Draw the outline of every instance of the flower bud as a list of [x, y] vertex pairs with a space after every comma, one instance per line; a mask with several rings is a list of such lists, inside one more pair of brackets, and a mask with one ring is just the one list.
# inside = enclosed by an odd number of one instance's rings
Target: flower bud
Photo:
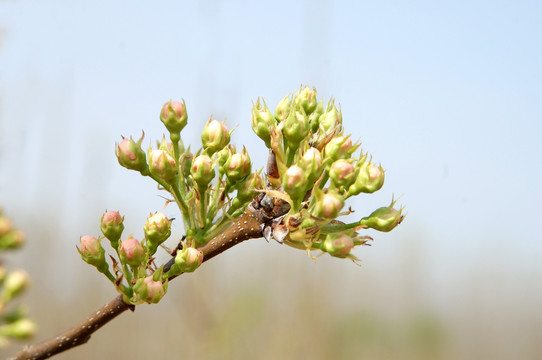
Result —
[[142, 301], [155, 304], [159, 302], [164, 296], [167, 290], [167, 282], [163, 283], [158, 280], [154, 280], [152, 275], [147, 277], [138, 279], [136, 283], [133, 287], [134, 294], [134, 298], [131, 300], [135, 303]]
[[80, 245], [81, 247], [77, 249], [81, 256], [84, 261], [89, 264], [94, 266], [100, 270], [107, 269], [108, 266], [105, 260], [105, 251], [101, 245], [101, 240], [96, 238], [92, 236], [87, 235], [80, 238]]
[[362, 192], [365, 193], [372, 193], [379, 190], [383, 186], [385, 175], [384, 169], [380, 166], [378, 167], [370, 162], [365, 161], [368, 155], [363, 155], [361, 159], [358, 162], [359, 166], [359, 171], [355, 181], [350, 187], [348, 191], [349, 195], [357, 195]]
[[320, 176], [324, 168], [322, 165], [322, 157], [320, 151], [313, 147], [308, 148], [300, 159], [300, 165], [303, 169], [305, 173], [306, 180], [308, 183], [312, 183], [316, 181]]
[[244, 181], [240, 182], [237, 188], [237, 195], [235, 199], [237, 199], [242, 202], [247, 202], [253, 199], [257, 192], [255, 191], [264, 188], [264, 183], [260, 175], [256, 172], [249, 175]]
[[311, 130], [314, 135], [317, 131], [318, 131], [321, 117], [324, 112], [324, 105], [323, 98], [318, 104], [315, 110], [308, 117]]
[[289, 112], [290, 114], [291, 102], [290, 95], [287, 95], [279, 102], [276, 108], [274, 116], [276, 120], [280, 122], [281, 121], [285, 120], [288, 116]]
[[203, 187], [207, 187], [214, 177], [215, 173], [212, 160], [209, 156], [204, 154], [198, 156], [193, 159], [191, 167], [191, 174], [194, 180], [199, 186]]
[[343, 159], [339, 159], [332, 164], [329, 171], [329, 175], [335, 187], [340, 188], [347, 188], [353, 183], [356, 178], [357, 173], [357, 169], [347, 160]]
[[202, 133], [201, 138], [202, 144], [205, 151], [209, 156], [220, 150], [224, 148], [229, 144], [230, 138], [230, 133], [226, 127], [224, 123], [221, 123], [216, 120], [209, 119]]
[[295, 144], [294, 148], [297, 148], [297, 144], [298, 144], [306, 138], [310, 130], [308, 118], [305, 114], [303, 108], [298, 108], [298, 110], [292, 109], [287, 117], [284, 122], [284, 126], [282, 131], [284, 136], [292, 145]]
[[327, 235], [324, 241], [322, 250], [329, 253], [330, 255], [335, 257], [344, 258], [349, 255], [351, 250], [355, 244], [353, 238], [348, 235], [344, 233], [332, 233]]
[[123, 222], [125, 218], [120, 216], [119, 212], [115, 211], [108, 211], [104, 213], [101, 219], [100, 229], [101, 229], [103, 235], [110, 241], [115, 249], [119, 240], [124, 229]]
[[332, 98], [329, 103], [325, 112], [320, 116], [319, 121], [319, 128], [322, 132], [326, 133], [333, 132], [337, 133], [341, 131], [342, 127], [342, 115], [341, 111], [336, 108], [334, 104], [334, 100]]
[[132, 267], [138, 267], [141, 265], [143, 265], [146, 259], [146, 254], [145, 250], [141, 244], [137, 239], [131, 237], [121, 242], [119, 250], [119, 255], [121, 263], [129, 265]]
[[203, 261], [203, 253], [199, 250], [195, 248], [191, 247], [186, 247], [181, 250], [177, 252], [175, 259], [174, 270], [177, 275], [184, 272], [192, 272], [196, 270], [200, 266]]
[[323, 218], [332, 219], [336, 218], [339, 214], [344, 205], [344, 198], [340, 195], [334, 191], [330, 190], [326, 194], [321, 191], [315, 191], [316, 202], [313, 213], [316, 217]]
[[0, 235], [0, 250], [9, 249], [16, 249], [23, 245], [25, 241], [25, 236], [23, 232], [19, 230], [13, 230], [3, 235]]
[[294, 102], [296, 104], [304, 109], [305, 114], [309, 115], [316, 110], [318, 104], [317, 97], [317, 92], [314, 87], [311, 91], [308, 85], [304, 88], [299, 90], [295, 97]]
[[5, 217], [0, 214], [0, 236], [2, 236], [8, 233], [13, 229], [13, 225], [11, 220], [9, 218]]
[[185, 102], [174, 101], [170, 101], [164, 104], [161, 111], [160, 115], [160, 119], [164, 124], [169, 132], [179, 134], [183, 128], [187, 125], [187, 114]]
[[144, 227], [144, 231], [146, 239], [146, 245], [149, 251], [150, 255], [155, 254], [157, 247], [170, 237], [171, 233], [171, 224], [172, 220], [169, 220], [165, 214], [161, 212], [157, 212], [147, 218]]
[[389, 206], [380, 208], [376, 210], [367, 217], [361, 219], [360, 223], [362, 226], [372, 228], [376, 230], [384, 232], [388, 232], [394, 229], [397, 225], [401, 223], [404, 217], [402, 214], [403, 208], [398, 209], [392, 208], [397, 200], [392, 200], [392, 202]]
[[351, 141], [350, 136], [336, 136], [331, 139], [325, 147], [325, 157], [326, 157], [334, 161], [340, 159], [349, 158], [352, 153], [353, 153], [358, 146], [353, 146]]
[[268, 148], [270, 147], [270, 137], [271, 131], [276, 125], [276, 121], [273, 115], [270, 111], [265, 102], [262, 98], [263, 104], [263, 108], [260, 104], [260, 100], [259, 98], [253, 106], [251, 115], [252, 124], [252, 128], [256, 135], [262, 139], [265, 143]]
[[151, 174], [169, 183], [173, 181], [178, 172], [177, 165], [174, 158], [165, 151], [163, 150], [153, 150], [149, 149], [149, 167]]
[[23, 270], [18, 270], [7, 274], [7, 275], [3, 284], [3, 288], [0, 297], [0, 303], [5, 303], [9, 301], [16, 296], [22, 293], [30, 284], [30, 280], [28, 274]]
[[3, 336], [18, 339], [24, 339], [34, 335], [36, 331], [37, 326], [34, 322], [26, 318], [22, 318], [13, 322], [6, 324], [0, 326], [0, 338]]
[[307, 184], [305, 181], [305, 174], [303, 170], [300, 166], [294, 164], [288, 168], [283, 177], [282, 185], [285, 192], [295, 201], [303, 199], [306, 193]]
[[251, 162], [248, 154], [245, 147], [242, 152], [233, 154], [227, 161], [225, 165], [225, 171], [228, 181], [228, 183], [233, 184], [247, 177], [251, 172]]
[[137, 171], [141, 172], [145, 172], [148, 168], [145, 152], [141, 149], [141, 145], [144, 135], [136, 142], [130, 137], [130, 139], [125, 138], [124, 137], [120, 143], [116, 144], [115, 153], [117, 157], [119, 164], [124, 167], [128, 169]]

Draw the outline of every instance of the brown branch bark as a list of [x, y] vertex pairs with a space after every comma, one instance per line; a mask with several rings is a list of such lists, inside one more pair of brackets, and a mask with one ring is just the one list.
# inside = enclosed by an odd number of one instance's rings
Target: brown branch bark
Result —
[[[52, 356], [87, 342], [93, 333], [113, 319], [129, 309], [133, 311], [135, 307], [124, 302], [121, 296], [117, 296], [78, 325], [50, 339], [37, 344], [26, 346], [11, 359], [19, 360], [26, 359], [46, 359]], [[272, 209], [261, 208], [258, 202], [254, 201], [234, 223], [222, 233], [200, 248], [204, 255], [203, 262], [208, 260], [239, 243], [248, 239], [261, 237], [263, 228], [273, 218]], [[175, 259], [171, 259], [165, 266], [169, 268]]]

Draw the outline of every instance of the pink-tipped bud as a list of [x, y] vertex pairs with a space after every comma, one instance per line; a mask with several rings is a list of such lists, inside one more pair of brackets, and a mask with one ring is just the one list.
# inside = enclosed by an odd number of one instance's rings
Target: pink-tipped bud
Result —
[[337, 136], [333, 137], [325, 147], [325, 157], [326, 157], [334, 161], [340, 159], [349, 158], [352, 153], [353, 153], [358, 146], [354, 147], [350, 138], [350, 136]]
[[392, 200], [392, 202], [389, 206], [380, 208], [376, 210], [367, 217], [361, 219], [360, 224], [363, 226], [375, 229], [376, 230], [384, 232], [388, 232], [394, 229], [397, 225], [401, 223], [404, 217], [403, 213], [403, 207], [398, 210], [393, 207], [396, 201], [397, 200]]
[[327, 235], [324, 241], [322, 250], [326, 252], [335, 257], [343, 258], [348, 257], [352, 248], [354, 248], [355, 244], [353, 238], [346, 234], [342, 233], [334, 233]]
[[119, 164], [124, 167], [128, 169], [137, 171], [141, 172], [145, 172], [148, 168], [145, 152], [141, 149], [141, 145], [144, 135], [136, 142], [131, 138], [123, 138], [120, 143], [116, 144], [115, 153], [117, 157]]
[[146, 239], [146, 245], [148, 249], [150, 256], [156, 252], [158, 246], [168, 239], [171, 234], [171, 226], [172, 220], [169, 220], [165, 214], [161, 212], [158, 212], [148, 217], [145, 223], [144, 227], [144, 231]]
[[363, 155], [358, 162], [359, 171], [355, 181], [350, 187], [348, 191], [350, 195], [357, 195], [362, 192], [365, 193], [372, 193], [379, 190], [383, 186], [385, 178], [385, 172], [381, 166], [377, 166], [371, 163], [371, 161], [367, 162], [367, 155]]
[[127, 264], [133, 267], [137, 267], [144, 264], [146, 259], [146, 255], [145, 250], [141, 244], [137, 239], [131, 237], [126, 240], [122, 241], [119, 250], [119, 256], [122, 263]]
[[187, 115], [186, 106], [185, 102], [174, 101], [170, 101], [164, 104], [161, 111], [160, 115], [160, 119], [164, 124], [170, 133], [179, 134], [183, 128], [187, 125]]
[[80, 238], [80, 248], [77, 249], [81, 256], [83, 260], [89, 264], [94, 266], [99, 269], [107, 268], [108, 266], [105, 260], [105, 251], [101, 245], [101, 241], [93, 236], [87, 235]]
[[324, 168], [322, 165], [323, 163], [321, 154], [319, 150], [313, 147], [306, 150], [302, 157], [300, 161], [300, 165], [304, 170], [307, 182], [311, 183], [317, 180], [320, 176]]
[[177, 253], [175, 259], [175, 263], [172, 267], [172, 269], [175, 274], [179, 274], [185, 272], [193, 272], [202, 264], [203, 260], [203, 253], [199, 250], [195, 248], [191, 247], [186, 247]]
[[174, 180], [178, 172], [178, 168], [174, 158], [165, 151], [163, 150], [149, 150], [149, 167], [151, 174], [169, 183]]
[[284, 174], [282, 181], [282, 185], [285, 192], [289, 195], [292, 200], [297, 201], [302, 200], [306, 193], [307, 188], [307, 184], [305, 180], [305, 174], [303, 169], [299, 166], [294, 164], [295, 165], [290, 166]]
[[114, 248], [116, 248], [116, 243], [118, 243], [124, 229], [123, 223], [124, 219], [117, 211], [108, 211], [103, 214], [101, 219], [100, 228], [103, 234], [106, 238], [112, 242]]
[[210, 155], [225, 148], [229, 144], [230, 138], [230, 133], [224, 123], [220, 123], [219, 121], [209, 119], [202, 133], [201, 138], [202, 144], [205, 152]]
[[207, 187], [214, 177], [215, 173], [213, 166], [213, 162], [211, 158], [207, 155], [203, 154], [198, 156], [193, 159], [191, 167], [191, 174], [194, 180], [199, 186], [203, 187]]
[[262, 98], [263, 106], [260, 103], [260, 99], [258, 99], [255, 105], [254, 103], [251, 114], [252, 128], [256, 135], [262, 139], [265, 143], [268, 148], [270, 147], [271, 132], [276, 126], [276, 122], [275, 118], [267, 106], [264, 100]]
[[353, 183], [356, 178], [357, 173], [357, 169], [347, 160], [343, 159], [339, 159], [332, 164], [329, 171], [329, 175], [331, 179], [333, 184], [338, 188], [347, 188]]
[[225, 165], [225, 171], [227, 178], [229, 184], [233, 184], [246, 178], [251, 172], [251, 163], [250, 158], [245, 147], [242, 152], [233, 154], [228, 160]]
[[314, 215], [321, 218], [333, 219], [337, 217], [344, 205], [344, 198], [336, 192], [330, 190], [326, 193], [322, 193], [317, 191], [315, 194], [317, 200], [314, 209]]
[[133, 302], [136, 303], [143, 301], [144, 302], [156, 304], [162, 299], [167, 291], [167, 282], [163, 283], [158, 280], [154, 280], [152, 275], [147, 277], [138, 279], [136, 283], [133, 287], [134, 295]]

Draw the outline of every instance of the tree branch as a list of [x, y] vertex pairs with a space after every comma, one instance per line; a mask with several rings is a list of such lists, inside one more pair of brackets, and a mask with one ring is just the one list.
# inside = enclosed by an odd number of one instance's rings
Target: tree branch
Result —
[[[134, 311], [135, 306], [124, 302], [121, 294], [109, 302], [78, 325], [50, 339], [37, 344], [26, 346], [11, 359], [17, 360], [30, 359], [46, 359], [52, 356], [87, 342], [93, 333], [128, 309]], [[273, 217], [273, 209], [261, 207], [257, 199], [249, 204], [243, 214], [228, 228], [199, 249], [204, 254], [203, 261], [209, 260], [215, 256], [245, 240], [261, 237], [263, 229]], [[164, 266], [168, 268], [174, 263], [174, 257]]]

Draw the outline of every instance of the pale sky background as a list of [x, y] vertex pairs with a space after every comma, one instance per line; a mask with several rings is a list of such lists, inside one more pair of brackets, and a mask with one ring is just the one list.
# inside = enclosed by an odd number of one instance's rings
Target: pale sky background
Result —
[[[356, 250], [364, 266], [347, 266], [349, 283], [372, 268], [399, 280], [404, 267], [415, 267], [424, 303], [446, 312], [471, 296], [497, 301], [496, 310], [533, 306], [538, 339], [542, 337], [542, 238], [540, 227], [542, 216], [542, 3], [538, 1], [286, 1], [265, 2], [245, 1], [156, 2], [129, 1], [7, 1], [0, 3], [0, 205], [29, 236], [24, 253], [10, 258], [12, 264], [24, 260], [38, 287], [52, 287], [65, 302], [76, 297], [80, 287], [57, 285], [75, 282], [78, 272], [89, 272], [73, 248], [81, 234], [99, 234], [98, 221], [104, 209], [117, 209], [126, 216], [126, 231], [138, 237], [147, 214], [162, 209], [163, 201], [152, 182], [118, 166], [113, 150], [121, 135], [138, 137], [143, 129], [148, 139], [158, 140], [164, 130], [157, 116], [165, 100], [185, 98], [190, 122], [184, 133], [185, 141], [199, 147], [199, 133], [210, 115], [232, 127], [238, 125], [231, 142], [248, 148], [255, 167], [263, 167], [267, 151], [250, 127], [251, 101], [262, 95], [271, 107], [302, 84], [314, 85], [325, 99], [334, 96], [342, 107], [345, 128], [388, 172], [383, 190], [350, 203], [361, 217], [399, 195], [409, 214], [404, 223], [390, 234], [371, 233], [376, 238], [372, 248]], [[268, 251], [296, 252], [261, 241], [251, 249], [261, 257]], [[281, 262], [286, 269], [293, 262], [312, 262], [302, 255]], [[336, 259], [318, 261], [311, 269], [335, 266]], [[35, 245], [45, 237], [54, 238], [46, 247]], [[398, 261], [410, 250], [412, 262]], [[249, 250], [231, 254], [232, 258], [251, 254]], [[171, 206], [167, 215], [179, 216]]]

